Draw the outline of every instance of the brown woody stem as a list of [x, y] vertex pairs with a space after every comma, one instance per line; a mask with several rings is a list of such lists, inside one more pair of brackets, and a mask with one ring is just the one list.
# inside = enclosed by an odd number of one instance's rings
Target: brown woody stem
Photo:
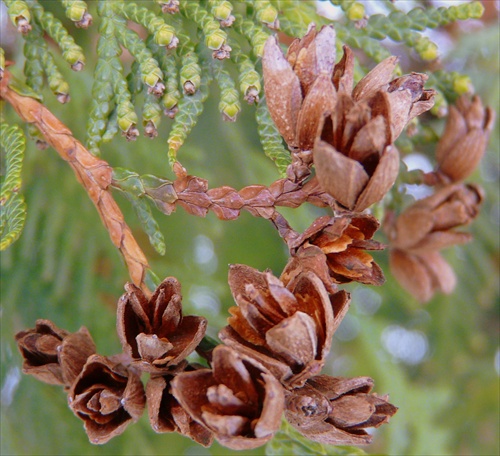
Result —
[[110, 236], [113, 243], [120, 251], [128, 268], [130, 277], [133, 283], [142, 289], [145, 294], [150, 295], [150, 291], [144, 281], [149, 266], [146, 258], [125, 221], [121, 211], [108, 189], [112, 180], [112, 169], [108, 163], [92, 155], [78, 140], [73, 137], [72, 132], [43, 105], [33, 98], [21, 95], [11, 89], [8, 85], [9, 76], [7, 72], [0, 83], [0, 97], [8, 102], [15, 110], [22, 120], [37, 127], [47, 141], [72, 168], [78, 180], [83, 186], [96, 208]]

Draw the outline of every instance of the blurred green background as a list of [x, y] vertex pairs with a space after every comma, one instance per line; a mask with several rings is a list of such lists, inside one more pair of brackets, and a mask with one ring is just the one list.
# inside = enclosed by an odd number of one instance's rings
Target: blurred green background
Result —
[[[348, 286], [352, 294], [351, 310], [335, 336], [332, 351], [324, 372], [336, 376], [369, 376], [375, 379], [377, 393], [390, 394], [390, 401], [401, 408], [388, 424], [376, 431], [373, 445], [364, 449], [369, 453], [398, 455], [499, 454], [499, 384], [500, 362], [499, 339], [499, 136], [498, 122], [485, 159], [471, 179], [485, 187], [487, 195], [480, 217], [470, 226], [475, 238], [471, 244], [447, 250], [445, 256], [452, 263], [458, 277], [457, 290], [450, 296], [438, 295], [425, 307], [406, 294], [390, 276], [385, 252], [374, 255], [388, 277], [384, 287]], [[171, 434], [156, 435], [150, 428], [146, 413], [141, 420], [104, 446], [91, 446], [80, 422], [67, 407], [65, 394], [57, 387], [44, 384], [21, 374], [21, 359], [14, 342], [15, 332], [33, 326], [37, 318], [51, 318], [58, 326], [73, 331], [84, 325], [91, 331], [100, 353], [110, 355], [121, 351], [115, 331], [115, 305], [129, 276], [101, 223], [95, 209], [71, 171], [52, 149], [40, 151], [28, 140], [23, 176], [23, 189], [28, 209], [26, 226], [20, 240], [1, 255], [1, 455], [112, 455], [211, 455], [235, 453], [216, 445], [207, 450], [180, 436]], [[187, 215], [181, 208], [169, 217], [155, 211], [167, 244], [166, 256], [160, 257], [149, 245], [127, 200], [116, 197], [157, 275], [178, 277], [182, 285], [184, 312], [207, 316], [213, 337], [227, 319], [227, 308], [233, 304], [227, 283], [228, 263], [243, 263], [262, 270], [268, 267], [278, 276], [288, 259], [284, 245], [270, 223], [243, 213], [237, 221], [221, 222], [211, 213], [204, 219]], [[269, 184], [279, 177], [273, 163], [262, 154], [252, 107], [245, 106], [236, 124], [222, 122], [217, 107], [216, 87], [201, 118], [178, 157], [191, 173], [207, 179], [211, 187], [229, 185], [238, 189], [249, 184]], [[499, 21], [453, 30], [441, 48], [445, 65], [470, 75], [477, 92], [496, 110], [499, 103]], [[119, 137], [103, 147], [103, 158], [113, 166], [122, 166], [138, 172], [173, 177], [166, 160], [169, 120], [163, 119], [157, 140], [141, 137], [131, 144]], [[59, 105], [48, 91], [44, 95], [47, 106], [70, 127], [77, 138], [84, 140], [94, 64], [90, 50], [88, 64], [81, 73], [72, 73], [64, 64], [60, 67], [71, 84], [71, 103], [66, 106]], [[325, 211], [305, 205], [299, 209], [282, 211], [295, 229], [302, 230]], [[2, 18], [2, 38], [8, 59], [17, 61], [13, 73], [23, 67], [22, 40], [10, 29], [6, 34]], [[77, 32], [77, 43], [90, 46], [96, 27], [87, 32]], [[10, 124], [18, 121], [10, 109], [2, 107]], [[262, 448], [245, 454], [265, 454]], [[12, 43], [5, 45], [7, 34]]]

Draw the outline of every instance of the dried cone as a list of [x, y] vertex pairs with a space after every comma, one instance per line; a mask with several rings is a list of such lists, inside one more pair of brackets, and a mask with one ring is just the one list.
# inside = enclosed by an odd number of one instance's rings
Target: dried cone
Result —
[[376, 285], [382, 285], [385, 280], [382, 270], [365, 250], [382, 250], [384, 246], [371, 238], [380, 225], [373, 216], [365, 214], [343, 214], [338, 217], [323, 216], [315, 220], [311, 226], [300, 236], [289, 242], [291, 256], [281, 276], [286, 285], [298, 274], [303, 271], [310, 271], [316, 273], [321, 279], [329, 291], [332, 283], [344, 283], [355, 281], [362, 283]]
[[212, 360], [212, 369], [201, 369], [190, 372], [183, 372], [175, 376], [171, 383], [173, 394], [184, 409], [198, 422], [210, 430], [221, 444], [235, 450], [246, 450], [258, 447], [270, 440], [279, 428], [284, 405], [284, 391], [277, 379], [263, 366], [254, 359], [223, 345], [214, 348]]
[[242, 265], [231, 265], [229, 275], [229, 284], [238, 306], [228, 309], [232, 316], [228, 319], [229, 325], [220, 331], [219, 336], [224, 343], [247, 355], [255, 358], [264, 365], [286, 386], [301, 386], [309, 378], [320, 372], [330, 349], [333, 334], [347, 311], [349, 303], [349, 295], [343, 291], [329, 295], [320, 279], [311, 272], [305, 272], [297, 276], [286, 286], [269, 272], [262, 273], [250, 267]]
[[471, 235], [454, 229], [468, 224], [479, 214], [479, 207], [484, 197], [483, 191], [479, 186], [471, 184], [458, 184], [444, 187], [431, 196], [417, 201], [409, 207], [386, 229], [393, 247], [413, 253], [434, 252], [450, 246], [467, 242], [471, 239]]
[[270, 37], [265, 44], [263, 58], [264, 90], [269, 111], [280, 133], [292, 150], [314, 150], [313, 156], [317, 175], [322, 187], [346, 208], [360, 212], [381, 199], [393, 185], [399, 169], [399, 155], [393, 143], [410, 120], [431, 108], [434, 102], [434, 90], [423, 90], [427, 75], [414, 73], [392, 80], [392, 75], [397, 63], [397, 57], [389, 57], [374, 68], [353, 88], [353, 78], [354, 60], [352, 51], [344, 45], [344, 57], [335, 65], [335, 33], [332, 26], [325, 26], [318, 32], [313, 23], [304, 38], [293, 41], [285, 58], [275, 37]]
[[275, 37], [270, 37], [266, 42], [262, 59], [266, 100], [271, 116], [280, 133], [291, 148], [299, 148], [303, 150], [310, 150], [314, 142], [317, 128], [322, 117], [323, 112], [332, 110], [335, 103], [335, 91], [331, 81], [335, 57], [335, 32], [332, 26], [325, 26], [318, 33], [313, 23], [304, 38], [294, 40], [289, 49], [286, 58], [283, 54]]
[[420, 301], [425, 302], [431, 299], [435, 292], [451, 293], [456, 285], [456, 278], [452, 269], [438, 251], [444, 248], [468, 242], [471, 238], [470, 234], [454, 229], [468, 224], [479, 214], [479, 207], [484, 197], [481, 188], [475, 185], [456, 184], [444, 187], [432, 195], [416, 202], [395, 219], [388, 218], [384, 223], [384, 228], [390, 240], [391, 245], [390, 260], [390, 268], [392, 273], [401, 285]]
[[302, 434], [309, 439], [325, 444], [338, 445], [361, 445], [370, 443], [372, 438], [364, 429], [372, 427], [378, 427], [389, 421], [390, 417], [396, 413], [398, 408], [387, 402], [387, 397], [374, 394], [369, 394], [373, 386], [373, 380], [367, 377], [359, 377], [347, 379], [322, 375], [311, 378], [303, 387], [286, 393], [285, 415], [288, 421]]
[[96, 352], [96, 347], [87, 329], [83, 326], [77, 333], [71, 333], [57, 327], [52, 321], [38, 319], [35, 328], [19, 332], [15, 336], [19, 349], [23, 357], [23, 372], [33, 376], [39, 380], [49, 384], [62, 385], [69, 388], [82, 369], [88, 357]]
[[125, 286], [127, 292], [119, 300], [117, 311], [117, 331], [124, 349], [141, 369], [153, 373], [163, 373], [179, 363], [194, 350], [204, 336], [207, 322], [203, 317], [182, 315], [180, 285], [176, 278], [170, 277], [165, 279], [155, 291], [152, 297], [148, 300], [140, 289], [131, 283]]
[[455, 106], [450, 107], [448, 118], [444, 132], [437, 145], [436, 156], [440, 172], [445, 175], [453, 182], [461, 181], [468, 177], [476, 168], [484, 153], [494, 124], [495, 114], [491, 108], [485, 108], [477, 95], [472, 98], [464, 94], [457, 102]]
[[211, 432], [203, 426], [196, 422], [178, 402], [171, 393], [170, 383], [174, 376], [172, 375], [153, 377], [148, 381], [146, 388], [146, 395], [148, 406], [149, 419], [152, 427], [157, 433], [162, 433], [177, 432], [190, 438], [194, 441], [206, 447], [211, 445], [213, 441], [213, 436]]
[[116, 363], [110, 359], [99, 355], [92, 355], [87, 361], [82, 371], [69, 390], [68, 401], [70, 407], [77, 417], [81, 418], [90, 441], [95, 444], [104, 444], [112, 438], [122, 433], [129, 424], [138, 420], [144, 410], [145, 402], [144, 388], [138, 374], [133, 370]]

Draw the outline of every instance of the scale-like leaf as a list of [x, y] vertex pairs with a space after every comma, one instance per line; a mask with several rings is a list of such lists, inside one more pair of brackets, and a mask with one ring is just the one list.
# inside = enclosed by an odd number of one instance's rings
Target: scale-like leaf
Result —
[[19, 238], [23, 228], [26, 216], [26, 207], [23, 196], [19, 192], [21, 185], [21, 174], [25, 148], [25, 138], [21, 129], [17, 126], [10, 127], [3, 122], [0, 126], [0, 143], [2, 151], [2, 160], [5, 164], [5, 173], [2, 177], [0, 184], [0, 250], [4, 250]]

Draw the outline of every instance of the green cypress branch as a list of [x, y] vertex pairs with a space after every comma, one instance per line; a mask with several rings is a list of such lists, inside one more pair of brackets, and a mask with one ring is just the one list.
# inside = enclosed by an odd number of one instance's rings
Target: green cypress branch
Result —
[[270, 35], [268, 32], [264, 31], [262, 27], [255, 25], [254, 22], [248, 19], [244, 19], [241, 15], [235, 13], [235, 20], [233, 26], [236, 31], [240, 34], [246, 37], [250, 44], [251, 44], [254, 55], [258, 58], [262, 57], [264, 47], [265, 43]]
[[257, 106], [256, 117], [260, 139], [264, 152], [270, 159], [274, 161], [282, 177], [286, 177], [286, 170], [291, 161], [290, 153], [284, 148], [282, 138], [270, 116], [264, 97], [263, 96]]
[[179, 41], [175, 33], [175, 29], [166, 23], [164, 19], [158, 16], [146, 8], [131, 2], [117, 1], [112, 1], [112, 6], [116, 13], [121, 15], [127, 19], [135, 22], [145, 27], [154, 38], [155, 43], [161, 46], [166, 46], [168, 50], [176, 47]]
[[214, 51], [213, 58], [222, 59], [229, 57], [230, 48], [227, 49], [227, 34], [221, 29], [220, 24], [212, 15], [197, 2], [186, 0], [180, 0], [180, 12], [187, 18], [193, 20], [203, 33], [205, 45], [210, 49]]
[[197, 119], [201, 114], [204, 108], [204, 103], [208, 96], [209, 85], [212, 78], [209, 70], [206, 64], [202, 73], [200, 86], [198, 91], [193, 96], [184, 96], [179, 103], [179, 111], [176, 115], [174, 122], [167, 141], [169, 146], [168, 153], [169, 166], [173, 167], [177, 160], [177, 153], [179, 149], [185, 141], [188, 135], [197, 123]]
[[21, 234], [25, 222], [26, 214], [26, 207], [23, 196], [19, 193], [22, 183], [21, 174], [24, 156], [26, 141], [21, 129], [17, 126], [10, 126], [2, 122], [0, 125], [0, 143], [2, 151], [2, 161], [5, 167], [0, 184], [0, 250], [4, 250], [17, 240]]
[[46, 12], [40, 4], [34, 0], [28, 0], [27, 3], [33, 13], [36, 20], [47, 33], [58, 45], [61, 49], [63, 58], [70, 64], [72, 69], [79, 72], [83, 67], [85, 63], [85, 57], [82, 48], [76, 44], [73, 38], [64, 27], [59, 19], [55, 18], [50, 12]]
[[223, 120], [235, 122], [241, 109], [241, 105], [239, 99], [239, 95], [234, 81], [228, 72], [222, 68], [221, 63], [214, 65], [215, 80], [220, 90], [219, 110], [222, 114]]
[[232, 46], [231, 60], [235, 62], [237, 66], [239, 75], [239, 84], [240, 90], [244, 97], [244, 98], [249, 104], [258, 103], [259, 99], [259, 94], [262, 88], [259, 74], [255, 68], [255, 64], [247, 54], [241, 51], [240, 45], [233, 41]]
[[60, 0], [66, 10], [66, 15], [71, 21], [75, 22], [75, 25], [80, 28], [86, 28], [91, 25], [92, 21], [92, 16], [89, 14], [88, 9], [86, 2], [79, 0]]
[[28, 6], [25, 1], [17, 0], [3, 0], [8, 8], [8, 13], [12, 22], [18, 29], [18, 31], [25, 35], [32, 29], [31, 22], [31, 14]]
[[139, 64], [141, 72], [142, 82], [148, 86], [148, 92], [153, 93], [158, 96], [162, 95], [164, 88], [162, 72], [152, 54], [143, 41], [139, 38], [137, 34], [131, 30], [122, 23], [117, 23], [115, 29], [117, 38], [120, 42], [133, 56]]
[[230, 1], [224, 0], [208, 0], [208, 5], [210, 9], [211, 14], [217, 19], [222, 27], [227, 27], [231, 26], [234, 21], [234, 17], [232, 14], [233, 10], [233, 6]]

